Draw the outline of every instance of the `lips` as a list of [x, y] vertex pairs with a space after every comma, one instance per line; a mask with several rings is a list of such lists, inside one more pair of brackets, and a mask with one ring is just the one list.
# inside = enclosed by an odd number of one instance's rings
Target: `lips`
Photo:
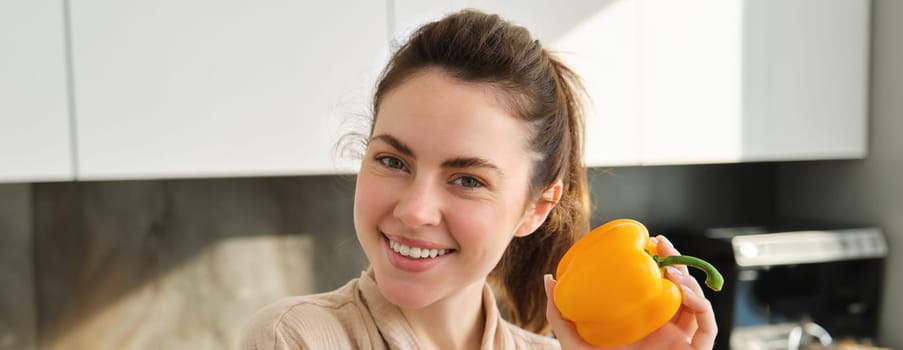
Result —
[[441, 261], [443, 261], [457, 250], [445, 247], [429, 242], [408, 239], [403, 237], [391, 237], [382, 233], [385, 243], [387, 258], [392, 265], [400, 270], [410, 272], [424, 272], [435, 266]]

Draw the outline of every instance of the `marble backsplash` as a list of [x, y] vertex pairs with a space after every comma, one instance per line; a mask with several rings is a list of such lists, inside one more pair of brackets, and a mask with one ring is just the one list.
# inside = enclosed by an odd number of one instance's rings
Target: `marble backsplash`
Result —
[[[352, 220], [354, 178], [335, 176], [127, 181], [20, 184], [0, 184], [0, 334], [0, 349], [234, 349], [242, 326], [256, 309], [281, 297], [332, 290], [358, 274], [367, 264], [355, 238]], [[769, 164], [725, 165], [591, 169], [595, 225], [618, 216], [640, 219], [655, 232], [678, 227], [763, 223], [773, 219], [773, 166]]]
[[[307, 177], [299, 178], [222, 179], [31, 184], [31, 207], [33, 238], [34, 301], [9, 296], [5, 286], [2, 301], [11, 305], [31, 305], [34, 309], [32, 326], [22, 326], [9, 334], [31, 334], [0, 349], [233, 349], [244, 322], [256, 309], [283, 296], [332, 290], [367, 267], [354, 235], [352, 217], [353, 181], [338, 177]], [[13, 324], [29, 324], [28, 319], [11, 320]], [[13, 310], [12, 315], [29, 315], [23, 310]], [[17, 295], [29, 295], [29, 290], [22, 288]], [[1, 237], [9, 239], [6, 227]]]

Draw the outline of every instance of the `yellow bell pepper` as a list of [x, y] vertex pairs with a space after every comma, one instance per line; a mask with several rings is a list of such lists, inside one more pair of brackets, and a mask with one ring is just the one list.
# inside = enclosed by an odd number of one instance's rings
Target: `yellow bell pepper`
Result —
[[553, 294], [553, 298], [563, 318], [573, 322], [580, 337], [594, 346], [605, 347], [623, 346], [636, 342], [667, 323], [677, 311], [681, 303], [681, 292], [675, 284], [664, 277], [664, 267], [673, 264], [682, 264], [702, 269], [707, 273], [706, 284], [716, 291], [721, 289], [724, 279], [712, 265], [698, 258], [687, 256], [659, 257], [656, 245], [651, 242], [647, 228], [635, 220], [619, 219], [607, 223], [593, 230], [575, 243], [565, 254], [559, 262], [556, 273], [557, 282]]

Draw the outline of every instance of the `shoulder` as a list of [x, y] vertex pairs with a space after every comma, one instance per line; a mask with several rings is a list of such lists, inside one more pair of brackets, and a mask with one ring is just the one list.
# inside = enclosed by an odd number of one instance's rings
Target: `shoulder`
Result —
[[350, 348], [353, 337], [349, 332], [360, 328], [364, 322], [360, 306], [356, 301], [357, 281], [353, 280], [339, 289], [327, 293], [285, 298], [266, 306], [255, 313], [245, 327], [242, 335], [241, 348], [257, 350], [311, 348], [319, 348], [326, 344], [340, 348]]
[[545, 336], [528, 331], [506, 321], [503, 321], [503, 326], [515, 344], [516, 349], [560, 349], [560, 344], [557, 339], [550, 336]]

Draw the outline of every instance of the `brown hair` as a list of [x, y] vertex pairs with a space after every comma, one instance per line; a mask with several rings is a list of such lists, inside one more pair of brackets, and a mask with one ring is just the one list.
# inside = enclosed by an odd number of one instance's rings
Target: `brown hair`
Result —
[[491, 282], [499, 287], [509, 321], [534, 332], [547, 332], [548, 324], [545, 315], [546, 298], [542, 278], [543, 274], [554, 272], [558, 261], [579, 235], [588, 231], [589, 199], [586, 172], [582, 162], [583, 142], [583, 115], [577, 93], [582, 91], [577, 75], [541, 46], [524, 27], [514, 25], [498, 16], [471, 10], [463, 10], [422, 26], [394, 54], [383, 72], [376, 89], [373, 103], [374, 119], [384, 95], [415, 74], [427, 68], [437, 68], [460, 81], [489, 84], [502, 94], [514, 114], [522, 118], [532, 126], [531, 149], [543, 156], [533, 166], [530, 193], [532, 199], [560, 179], [563, 183], [561, 199], [541, 226], [530, 235], [514, 239], [490, 276]]

